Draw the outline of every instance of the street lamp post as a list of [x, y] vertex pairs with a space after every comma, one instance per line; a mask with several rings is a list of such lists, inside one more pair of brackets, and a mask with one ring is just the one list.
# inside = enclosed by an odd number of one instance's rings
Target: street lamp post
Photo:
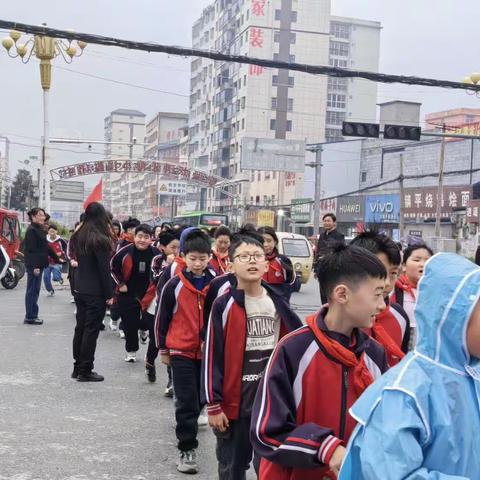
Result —
[[[60, 54], [66, 63], [71, 63], [74, 57], [82, 55], [87, 43], [80, 41], [66, 41], [40, 35], [36, 35], [29, 39], [24, 43], [19, 43], [22, 35], [19, 31], [12, 30], [7, 38], [2, 40], [2, 44], [11, 58], [20, 58], [23, 63], [28, 63], [33, 54], [40, 62], [40, 72], [41, 84], [43, 91], [43, 128], [42, 149], [40, 173], [39, 204], [43, 207], [50, 213], [50, 182], [48, 178], [48, 154], [49, 132], [49, 93], [51, 85], [51, 78], [52, 60]], [[13, 47], [15, 47], [15, 53], [11, 53]]]

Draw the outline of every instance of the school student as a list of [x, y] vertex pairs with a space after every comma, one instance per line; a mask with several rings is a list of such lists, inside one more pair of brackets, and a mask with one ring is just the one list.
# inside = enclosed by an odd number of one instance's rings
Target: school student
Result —
[[261, 457], [259, 480], [290, 479], [315, 480], [325, 478], [333, 479], [338, 472], [345, 452], [345, 445], [355, 426], [356, 420], [348, 414], [348, 409], [370, 384], [387, 369], [386, 355], [382, 346], [361, 330], [372, 326], [376, 315], [385, 307], [383, 296], [386, 276], [385, 267], [375, 255], [360, 247], [339, 245], [320, 259], [319, 280], [329, 302], [317, 313], [307, 318], [305, 326], [285, 336], [273, 351], [257, 393], [252, 413], [251, 438], [255, 452]]
[[214, 302], [208, 325], [202, 368], [202, 396], [207, 406], [209, 422], [217, 438], [218, 475], [220, 480], [244, 480], [252, 458], [252, 448], [249, 438], [249, 429], [253, 402], [259, 382], [272, 351], [282, 333], [290, 332], [302, 326], [300, 319], [290, 309], [286, 300], [274, 287], [262, 282], [262, 278], [268, 267], [268, 263], [262, 243], [248, 236], [238, 236], [229, 248], [230, 266], [236, 281], [228, 291]]
[[281, 287], [288, 300], [291, 295], [294, 290], [297, 279], [290, 259], [284, 255], [279, 254], [278, 249], [278, 238], [275, 231], [272, 227], [265, 226], [258, 229], [257, 232], [263, 236], [265, 252], [269, 263], [269, 267], [263, 278], [267, 282], [273, 285], [277, 285]]
[[205, 297], [210, 283], [215, 274], [207, 268], [210, 260], [211, 246], [209, 236], [195, 228], [183, 238], [183, 256], [186, 266], [174, 277], [169, 280], [162, 290], [157, 311], [155, 325], [156, 342], [161, 354], [162, 363], [171, 365], [175, 395], [176, 434], [178, 442], [179, 458], [176, 469], [183, 473], [197, 473], [196, 450], [198, 446], [197, 433], [198, 427], [197, 422], [201, 411], [200, 390], [200, 373], [202, 353], [202, 345], [201, 332], [204, 326], [203, 309]]
[[479, 403], [480, 393], [480, 268], [462, 257], [448, 252], [434, 255], [425, 268], [424, 276], [418, 286], [418, 301], [416, 312], [418, 337], [415, 349], [376, 383], [370, 387], [351, 409], [352, 414], [358, 421], [358, 426], [351, 438], [340, 474], [340, 480], [382, 480], [386, 479], [459, 480], [480, 478], [480, 443], [477, 438], [480, 427]]
[[368, 333], [384, 347], [387, 354], [388, 363], [391, 367], [399, 363], [408, 351], [410, 335], [410, 324], [408, 316], [401, 306], [390, 301], [390, 296], [393, 292], [401, 264], [401, 256], [399, 248], [393, 240], [384, 234], [373, 231], [366, 231], [361, 233], [350, 242], [351, 245], [355, 245], [366, 249], [375, 255], [383, 264], [387, 272], [387, 276], [385, 284], [384, 297], [386, 308], [377, 315], [371, 329], [366, 329], [366, 333]]
[[[157, 238], [156, 245], [161, 253], [153, 258], [151, 265], [151, 278], [155, 288], [162, 272], [172, 264], [178, 254], [179, 246], [179, 237], [172, 231], [161, 231]], [[152, 383], [156, 381], [156, 372], [155, 361], [158, 355], [158, 350], [156, 346], [154, 329], [156, 308], [158, 301], [158, 296], [157, 293], [144, 313], [144, 317], [149, 327], [149, 340], [147, 352], [145, 359], [145, 372], [148, 379]], [[171, 369], [167, 366], [168, 376], [168, 383], [165, 390], [164, 395], [168, 397], [173, 397], [173, 388], [171, 376]]]
[[433, 255], [433, 251], [426, 245], [421, 243], [408, 246], [404, 251], [403, 256], [403, 264], [405, 273], [400, 276], [395, 285], [395, 290], [392, 300], [402, 306], [407, 314], [410, 321], [410, 336], [409, 351], [414, 348], [416, 341], [416, 326], [415, 309], [417, 297], [417, 289], [418, 283], [423, 275], [426, 262]]
[[151, 245], [151, 228], [146, 224], [140, 224], [135, 230], [133, 242], [120, 249], [111, 259], [111, 268], [112, 276], [116, 283], [116, 309], [121, 317], [125, 336], [126, 362], [132, 363], [136, 361], [136, 353], [139, 349], [139, 331], [142, 344], [147, 342], [148, 335], [148, 326], [142, 312], [146, 310], [155, 296], [155, 285], [150, 282], [150, 273], [152, 260], [159, 251]]
[[44, 284], [49, 296], [54, 296], [55, 292], [52, 283], [52, 276], [54, 281], [63, 284], [62, 271], [62, 263], [66, 263], [67, 242], [58, 235], [58, 228], [53, 224], [49, 224], [47, 232], [47, 240], [49, 249], [53, 251], [58, 258], [58, 260], [49, 257], [48, 261], [48, 265], [43, 272], [43, 276]]
[[217, 275], [221, 275], [227, 273], [228, 267], [228, 260], [229, 256], [228, 252], [232, 239], [232, 234], [230, 230], [225, 226], [220, 226], [215, 230], [214, 237], [214, 245], [212, 249], [212, 258], [210, 262], [211, 267], [215, 270]]

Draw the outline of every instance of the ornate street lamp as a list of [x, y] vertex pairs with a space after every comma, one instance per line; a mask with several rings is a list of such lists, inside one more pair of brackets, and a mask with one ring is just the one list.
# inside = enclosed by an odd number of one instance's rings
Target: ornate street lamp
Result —
[[1, 43], [11, 58], [19, 58], [24, 63], [28, 63], [33, 55], [40, 61], [40, 70], [41, 84], [43, 91], [43, 128], [42, 151], [40, 174], [40, 205], [50, 213], [50, 182], [48, 178], [48, 153], [47, 151], [49, 139], [49, 114], [48, 106], [49, 92], [51, 85], [51, 77], [52, 61], [56, 56], [61, 56], [65, 62], [71, 64], [74, 58], [82, 55], [87, 43], [80, 41], [67, 41], [44, 36], [37, 35], [30, 37], [23, 43], [21, 41], [22, 33], [12, 29], [8, 37], [4, 38]]
[[[471, 75], [465, 77], [462, 81], [462, 83], [478, 85], [480, 85], [480, 73], [476, 72], [476, 73], [469, 74]], [[472, 91], [466, 90], [466, 93], [470, 95], [475, 95], [480, 98], [480, 92], [478, 91]]]

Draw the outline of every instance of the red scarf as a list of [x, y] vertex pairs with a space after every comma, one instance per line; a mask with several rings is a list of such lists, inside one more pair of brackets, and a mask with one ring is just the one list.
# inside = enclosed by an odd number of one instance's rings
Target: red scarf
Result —
[[408, 292], [415, 299], [416, 299], [415, 292], [416, 286], [413, 285], [406, 275], [401, 275], [398, 279], [396, 283], [396, 286], [403, 290], [404, 292]]
[[348, 368], [353, 368], [354, 383], [355, 395], [360, 396], [366, 388], [374, 382], [374, 378], [368, 369], [365, 363], [365, 353], [363, 351], [359, 360], [354, 353], [336, 341], [327, 336], [318, 326], [317, 321], [317, 314], [315, 314], [306, 318], [306, 323], [312, 331], [315, 337], [330, 356], [334, 358]]
[[213, 255], [217, 262], [220, 270], [220, 274], [222, 274], [227, 273], [229, 260], [228, 259], [229, 256], [228, 251], [226, 254], [222, 254], [215, 250], [212, 251]]
[[372, 327], [373, 338], [379, 342], [384, 348], [387, 354], [387, 357], [395, 361], [394, 366], [401, 361], [405, 355], [404, 353], [398, 346], [385, 329], [379, 322], [381, 319], [382, 314], [388, 313], [388, 306], [385, 311], [376, 316], [376, 319]]

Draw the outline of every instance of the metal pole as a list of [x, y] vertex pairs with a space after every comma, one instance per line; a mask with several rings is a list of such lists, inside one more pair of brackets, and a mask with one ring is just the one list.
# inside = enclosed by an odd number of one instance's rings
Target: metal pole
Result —
[[316, 156], [315, 169], [315, 188], [314, 211], [314, 234], [315, 236], [319, 234], [320, 218], [320, 211], [321, 189], [321, 168], [322, 166], [321, 161], [323, 148], [320, 145], [315, 152]]
[[[442, 137], [440, 156], [440, 161], [438, 181], [437, 200], [436, 216], [435, 227], [435, 235], [437, 238], [440, 237], [440, 232], [442, 204], [443, 188], [443, 179], [445, 156], [445, 138], [447, 137]], [[446, 130], [445, 125], [442, 126], [443, 133]]]
[[469, 183], [472, 184], [473, 178], [473, 174], [472, 169], [473, 171], [474, 153], [474, 139], [472, 139], [471, 142], [470, 162], [470, 178]]
[[51, 207], [50, 196], [50, 182], [48, 176], [48, 149], [49, 127], [49, 89], [43, 89], [43, 129], [42, 152], [42, 159], [40, 173], [40, 206], [44, 207], [49, 214]]
[[399, 231], [400, 240], [404, 237], [404, 200], [404, 170], [403, 153], [400, 153], [400, 208]]

